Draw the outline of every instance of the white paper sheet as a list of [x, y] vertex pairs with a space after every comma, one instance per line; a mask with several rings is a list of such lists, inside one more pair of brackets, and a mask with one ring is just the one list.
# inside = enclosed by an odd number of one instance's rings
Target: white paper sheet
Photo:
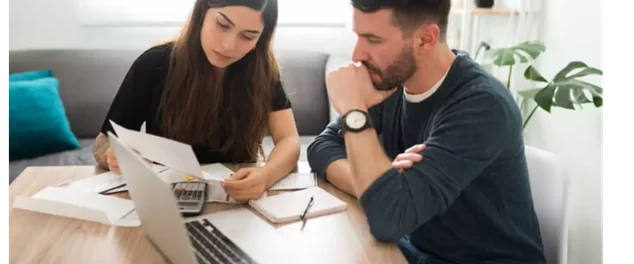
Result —
[[216, 163], [212, 164], [208, 164], [201, 167], [203, 171], [203, 177], [207, 180], [213, 181], [218, 183], [230, 177], [234, 172], [225, 166], [219, 163]]
[[[223, 187], [219, 183], [215, 182], [207, 182], [209, 186], [207, 194], [206, 202], [232, 203], [240, 203], [231, 197], [226, 197], [228, 196]], [[163, 180], [168, 183], [173, 183], [186, 181], [186, 174], [178, 171], [171, 170], [167, 170], [157, 175]], [[209, 170], [217, 172], [224, 172], [226, 173], [231, 172], [229, 169], [221, 165], [224, 169], [215, 165]], [[206, 171], [209, 167], [210, 168], [208, 164], [205, 168]]]
[[272, 186], [269, 190], [293, 190], [304, 189], [312, 187], [317, 186], [317, 180], [314, 173], [292, 173], [287, 176]]
[[222, 186], [214, 183], [215, 184], [210, 184], [208, 189], [207, 202], [229, 203], [241, 203], [237, 201], [232, 197], [227, 194]]
[[304, 161], [299, 161], [298, 164], [297, 171], [290, 174], [272, 186], [269, 190], [297, 190], [304, 189], [312, 187], [317, 186], [317, 178], [315, 173], [311, 172], [311, 169], [309, 163]]
[[[202, 179], [197, 179], [209, 183], [215, 183], [219, 184], [221, 182], [225, 179], [230, 177], [233, 172], [221, 164], [211, 164], [201, 167], [200, 169], [202, 173]], [[158, 174], [165, 182], [171, 183], [185, 181], [187, 176], [193, 176], [186, 173], [176, 170], [168, 169]]]
[[59, 187], [49, 186], [32, 196], [18, 196], [12, 205], [16, 208], [50, 214], [97, 222], [110, 225], [125, 226], [139, 226], [140, 222], [133, 219], [129, 219], [124, 222], [118, 222], [134, 210], [133, 201], [111, 196], [107, 196], [81, 191], [77, 191], [68, 187]]
[[[112, 190], [112, 188], [126, 184], [121, 176], [121, 175], [114, 172], [106, 172], [99, 174], [95, 175], [91, 175], [79, 180], [66, 182], [56, 186], [60, 187], [64, 187], [71, 188], [78, 191], [82, 191], [92, 193], [100, 193], [107, 190], [111, 189], [110, 191], [105, 194], [116, 192], [127, 191], [127, 186], [123, 186]], [[161, 165], [153, 164], [152, 169], [156, 174], [160, 173], [168, 169], [167, 167]]]
[[311, 172], [311, 168], [308, 162], [304, 161], [300, 161], [298, 162], [297, 173], [307, 173]]
[[113, 187], [119, 185], [123, 183], [123, 179], [119, 174], [112, 172], [107, 172], [100, 174], [86, 177], [82, 179], [70, 182], [68, 182], [58, 185], [58, 187], [63, 187], [72, 188], [73, 190], [86, 192], [93, 193], [98, 193], [109, 188], [109, 185]]
[[142, 157], [164, 165], [169, 168], [183, 172], [193, 177], [204, 179], [203, 174], [194, 152], [190, 145], [185, 144], [169, 139], [124, 128], [110, 120], [119, 140], [129, 147], [139, 152]]

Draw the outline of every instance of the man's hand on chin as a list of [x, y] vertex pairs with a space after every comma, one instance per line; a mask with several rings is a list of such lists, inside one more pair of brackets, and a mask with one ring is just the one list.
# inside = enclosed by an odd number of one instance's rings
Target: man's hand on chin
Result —
[[366, 67], [362, 65], [358, 66], [352, 63], [348, 65], [340, 67], [337, 69], [329, 72], [327, 80], [328, 95], [333, 106], [338, 113], [342, 115], [353, 109], [358, 109], [364, 111], [381, 102], [391, 95], [396, 89], [385, 91], [380, 91], [375, 89], [370, 78], [369, 73]]
[[371, 121], [367, 119], [367, 114], [369, 108], [383, 101], [398, 89], [393, 89], [389, 91], [380, 91], [375, 89], [366, 66], [350, 64], [328, 73], [327, 88], [330, 100], [335, 110], [343, 117], [352, 110], [360, 110], [366, 114], [348, 121], [356, 123], [361, 122], [358, 131], [345, 132], [344, 139], [352, 177], [352, 189], [357, 197], [361, 196], [369, 186], [385, 172], [391, 168], [390, 158], [385, 155], [378, 138], [371, 125]]

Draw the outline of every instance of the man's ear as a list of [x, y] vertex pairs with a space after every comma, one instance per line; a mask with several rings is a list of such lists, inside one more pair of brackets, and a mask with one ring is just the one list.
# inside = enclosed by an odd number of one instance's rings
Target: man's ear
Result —
[[440, 28], [435, 24], [424, 24], [416, 30], [413, 34], [413, 39], [414, 49], [417, 55], [425, 55], [430, 53], [434, 48], [438, 42], [440, 37]]

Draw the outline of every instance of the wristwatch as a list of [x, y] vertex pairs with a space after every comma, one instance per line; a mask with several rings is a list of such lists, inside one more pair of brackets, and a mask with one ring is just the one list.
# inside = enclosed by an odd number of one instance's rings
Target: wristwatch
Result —
[[349, 131], [352, 132], [360, 132], [364, 130], [372, 127], [370, 114], [366, 112], [358, 109], [348, 111], [340, 120], [341, 135], [342, 134]]

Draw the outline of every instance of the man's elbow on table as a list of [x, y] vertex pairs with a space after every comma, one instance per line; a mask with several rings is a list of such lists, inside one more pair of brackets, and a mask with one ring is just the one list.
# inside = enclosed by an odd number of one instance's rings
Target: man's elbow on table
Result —
[[379, 241], [395, 241], [410, 233], [416, 225], [416, 208], [414, 208], [414, 203], [409, 191], [402, 181], [398, 177], [398, 172], [392, 168], [379, 178], [368, 187], [360, 197], [359, 201], [366, 215], [371, 234]]
[[368, 187], [359, 199], [361, 205], [366, 215], [371, 234], [379, 241], [395, 241], [412, 232], [425, 223], [434, 216], [444, 212], [449, 206], [452, 200], [452, 192], [439, 192], [422, 180], [425, 177], [415, 170], [407, 170], [400, 175], [396, 169], [390, 169]]

